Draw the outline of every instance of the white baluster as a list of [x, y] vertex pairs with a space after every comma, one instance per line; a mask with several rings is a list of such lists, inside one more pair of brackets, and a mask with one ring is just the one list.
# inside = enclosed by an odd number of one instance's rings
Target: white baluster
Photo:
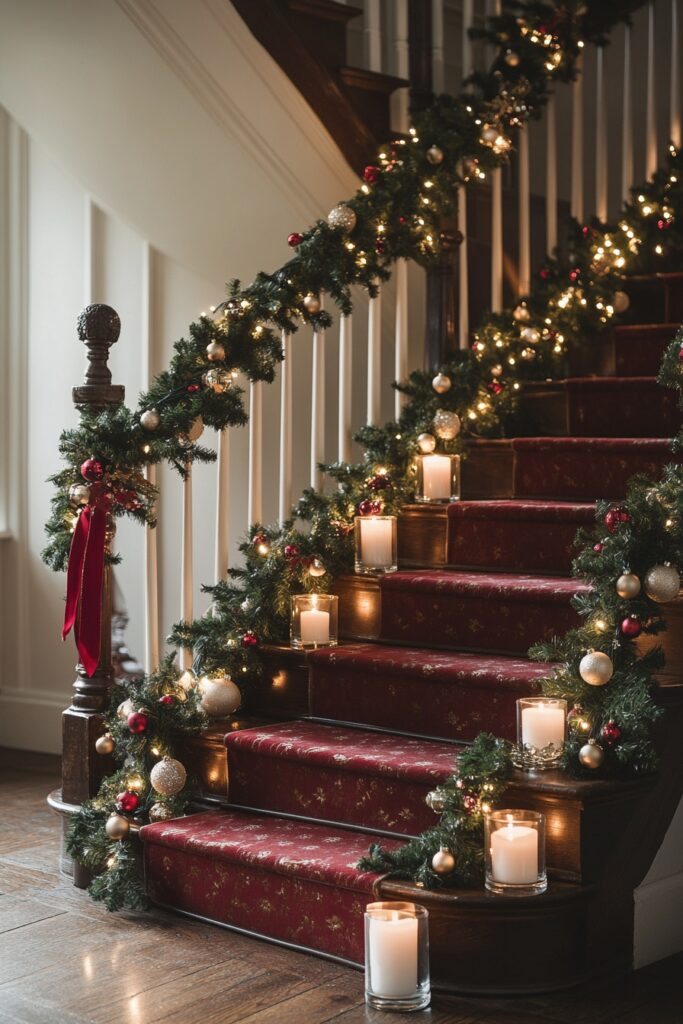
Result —
[[571, 215], [579, 221], [583, 221], [584, 215], [583, 160], [583, 59], [581, 55], [577, 62], [577, 77], [571, 85], [572, 97], [571, 148]]
[[556, 111], [555, 96], [551, 94], [546, 111], [546, 249], [549, 254], [557, 247], [557, 150], [556, 127]]
[[603, 47], [596, 47], [596, 126], [595, 149], [595, 206], [596, 216], [603, 221], [607, 219], [608, 208], [607, 148], [608, 144], [607, 135], [606, 100], [605, 88], [604, 55]]
[[284, 359], [280, 366], [281, 399], [280, 408], [279, 489], [278, 514], [281, 523], [288, 518], [291, 510], [292, 498], [292, 383], [291, 348], [291, 337], [283, 330], [281, 338]]
[[654, 0], [650, 0], [647, 10], [648, 26], [647, 53], [646, 104], [646, 135], [645, 156], [646, 160], [645, 177], [650, 178], [657, 169], [657, 147], [655, 59], [655, 21]]
[[491, 195], [492, 209], [491, 232], [491, 311], [496, 312], [501, 311], [503, 304], [503, 231], [502, 208], [502, 168], [497, 168], [491, 172]]
[[214, 575], [216, 582], [226, 579], [229, 561], [229, 477], [230, 455], [230, 440], [227, 428], [219, 432], [218, 439], [216, 515], [215, 538], [215, 558]]
[[365, 7], [365, 47], [367, 68], [372, 72], [382, 72], [382, 47], [381, 24], [381, 0], [366, 0]]
[[[145, 534], [145, 664], [148, 672], [154, 672], [159, 667], [160, 657], [160, 643], [158, 583], [158, 567], [157, 530], [147, 527]], [[145, 476], [147, 481], [152, 487], [156, 487], [156, 465], [148, 464], [145, 470]]]
[[250, 383], [249, 426], [249, 456], [248, 479], [248, 525], [263, 521], [262, 495], [263, 471], [262, 392], [262, 381]]
[[632, 101], [632, 68], [631, 54], [632, 30], [630, 25], [624, 25], [624, 63], [623, 86], [622, 127], [622, 179], [621, 188], [622, 196], [625, 200], [629, 198], [630, 188], [634, 181], [633, 134]]
[[352, 424], [352, 316], [341, 316], [340, 322], [339, 353], [339, 396], [338, 419], [338, 461], [343, 462], [349, 462], [351, 454]]
[[[396, 285], [395, 345], [395, 356], [394, 375], [397, 382], [405, 381], [408, 375], [408, 264], [406, 260], [400, 258], [396, 263], [394, 276]], [[395, 419], [399, 418], [403, 402], [403, 397], [399, 391], [395, 392], [394, 411]]]
[[521, 126], [518, 136], [518, 190], [519, 248], [519, 292], [522, 296], [530, 291], [531, 262], [530, 239], [530, 181], [528, 128]]
[[[185, 466], [186, 476], [183, 482], [183, 495], [181, 541], [181, 618], [189, 623], [193, 618], [193, 513], [192, 490], [192, 464], [188, 462]], [[180, 649], [179, 654], [180, 668], [185, 669], [190, 668], [192, 664], [192, 651], [188, 649]]]
[[317, 489], [322, 485], [322, 475], [318, 468], [318, 464], [324, 461], [325, 423], [325, 330], [316, 330], [313, 335], [312, 366], [311, 430], [310, 469], [310, 486]]
[[462, 0], [462, 67], [461, 69], [463, 81], [470, 75], [473, 69], [472, 62], [472, 42], [469, 35], [469, 30], [472, 26], [473, 22], [473, 4], [474, 0]]
[[379, 425], [381, 416], [381, 292], [378, 292], [377, 297], [369, 300], [368, 324], [368, 358], [367, 381], [367, 425]]
[[[459, 248], [458, 269], [458, 283], [459, 345], [460, 349], [467, 349], [469, 345], [469, 305], [468, 260], [467, 205], [466, 185], [459, 189], [457, 208], [457, 226], [463, 240]], [[473, 0], [462, 0], [462, 31], [461, 72], [463, 81], [472, 72], [472, 45], [469, 35], [473, 20]]]
[[[394, 0], [394, 28], [395, 32], [394, 47], [394, 73], [398, 77], [408, 81], [409, 73], [408, 0]], [[392, 119], [392, 124], [396, 124], [399, 132], [407, 133], [409, 126], [409, 92], [408, 88], [402, 88], [392, 95], [393, 114]]]
[[681, 144], [681, 112], [679, 58], [678, 0], [671, 0], [671, 56], [670, 79], [670, 119], [669, 136], [674, 145], [678, 148]]
[[432, 0], [432, 84], [434, 92], [438, 95], [445, 91], [444, 31], [444, 0]]

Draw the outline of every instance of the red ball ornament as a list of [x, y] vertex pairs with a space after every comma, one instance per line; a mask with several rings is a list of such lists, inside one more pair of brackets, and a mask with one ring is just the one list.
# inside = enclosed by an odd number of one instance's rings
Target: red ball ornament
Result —
[[575, 282], [579, 279], [580, 275], [580, 269], [574, 269], [569, 272], [569, 279], [571, 282]]
[[386, 244], [382, 239], [378, 239], [375, 244], [375, 250], [378, 254], [383, 255], [386, 251]]
[[101, 461], [92, 457], [83, 462], [80, 468], [81, 474], [86, 481], [91, 482], [96, 482], [101, 481], [104, 475], [104, 467]]
[[635, 639], [642, 633], [642, 624], [636, 616], [629, 616], [622, 621], [620, 625], [620, 631], [623, 636], [629, 639]]
[[626, 523], [630, 522], [630, 516], [626, 510], [617, 506], [608, 510], [604, 517], [604, 523], [609, 533], [613, 534], [616, 533], [620, 526]]
[[289, 234], [287, 240], [289, 247], [296, 247], [301, 244], [303, 240], [303, 236], [298, 232], [294, 232]]
[[611, 746], [615, 744], [621, 737], [621, 731], [614, 721], [609, 720], [603, 727], [601, 731], [601, 739], [606, 745]]
[[373, 490], [383, 490], [392, 486], [390, 478], [385, 474], [378, 474], [369, 481], [369, 487]]
[[381, 513], [382, 507], [381, 503], [368, 498], [369, 499], [363, 499], [358, 505], [357, 509], [359, 516], [364, 516], [377, 515]]
[[284, 550], [284, 554], [285, 558], [289, 559], [293, 559], [298, 557], [300, 552], [298, 546], [289, 544], [285, 546]]
[[679, 359], [682, 360], [683, 360], [683, 347], [681, 347], [679, 351]]
[[671, 220], [659, 219], [657, 222], [657, 226], [659, 230], [667, 230], [671, 225]]
[[471, 794], [467, 794], [463, 796], [463, 805], [466, 810], [470, 812], [474, 811], [477, 806], [477, 798]]
[[404, 224], [408, 221], [407, 220], [405, 216], [400, 216], [398, 219], [399, 223], [403, 225]]
[[186, 392], [192, 394], [197, 392], [201, 390], [201, 385], [197, 383], [190, 383], [186, 388]]
[[374, 184], [377, 180], [380, 174], [380, 168], [373, 165], [369, 165], [364, 168], [363, 176], [366, 183], [370, 184]]
[[587, 226], [582, 226], [581, 230], [584, 237], [587, 237], [590, 233], [590, 228]]
[[127, 791], [125, 791], [118, 794], [116, 799], [117, 809], [125, 813], [132, 813], [137, 810], [140, 804], [140, 798], [134, 793]]
[[603, 551], [604, 546], [602, 542], [597, 542], [593, 547], [594, 552], [599, 553]]
[[252, 631], [248, 631], [243, 635], [241, 640], [241, 644], [243, 648], [248, 648], [257, 646], [259, 642], [257, 635]]
[[494, 380], [487, 384], [487, 388], [494, 394], [497, 395], [501, 393], [504, 389], [504, 385], [498, 381]]
[[263, 533], [259, 533], [253, 536], [252, 542], [252, 546], [257, 549], [262, 545], [267, 545], [268, 541], [267, 537]]
[[148, 717], [144, 712], [136, 711], [127, 716], [127, 725], [131, 733], [137, 734], [141, 734], [146, 731], [149, 721]]
[[550, 277], [551, 273], [549, 268], [543, 266], [539, 272], [539, 276], [543, 281], [547, 281]]
[[172, 694], [164, 694], [159, 699], [159, 704], [166, 706], [172, 706], [175, 702], [175, 696]]

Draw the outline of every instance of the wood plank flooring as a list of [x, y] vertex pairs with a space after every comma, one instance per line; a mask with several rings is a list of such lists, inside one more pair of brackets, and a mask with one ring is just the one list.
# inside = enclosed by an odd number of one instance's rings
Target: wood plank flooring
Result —
[[[3, 757], [0, 778], [0, 1024], [226, 1024], [242, 1022], [249, 1024], [361, 1024], [398, 1024], [404, 1016], [367, 1011], [363, 1001], [362, 973], [163, 912], [110, 915], [58, 872], [59, 822], [45, 804], [45, 795], [59, 783], [53, 774], [24, 772]], [[411, 1016], [417, 1024], [589, 1024], [683, 1024], [681, 983], [682, 955], [621, 980], [559, 995], [507, 1000], [449, 999], [435, 995], [431, 1010]]]

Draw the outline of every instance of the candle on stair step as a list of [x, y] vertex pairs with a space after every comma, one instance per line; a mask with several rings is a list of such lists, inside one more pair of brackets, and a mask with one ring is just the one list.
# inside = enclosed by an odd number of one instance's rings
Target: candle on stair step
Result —
[[561, 757], [566, 737], [567, 717], [567, 704], [566, 700], [540, 697], [518, 698], [517, 709], [518, 766], [530, 769], [541, 770], [557, 766]]
[[427, 454], [418, 456], [416, 499], [420, 503], [449, 502], [460, 498], [460, 459], [459, 455]]
[[394, 572], [397, 568], [396, 543], [396, 516], [369, 515], [357, 517], [355, 521], [356, 560], [355, 567], [356, 572], [369, 574]]
[[531, 895], [543, 892], [547, 887], [545, 867], [544, 816], [538, 812], [523, 810], [501, 810], [486, 814], [485, 822], [486, 888], [493, 892], [504, 895]]
[[430, 1000], [428, 956], [428, 914], [424, 907], [410, 903], [381, 902], [370, 904], [366, 908], [365, 925], [366, 1003], [378, 1009], [418, 1010], [426, 1007]]
[[334, 595], [316, 594], [305, 594], [303, 595], [294, 595], [291, 600], [290, 637], [292, 647], [299, 649], [336, 645], [338, 634], [338, 597]]

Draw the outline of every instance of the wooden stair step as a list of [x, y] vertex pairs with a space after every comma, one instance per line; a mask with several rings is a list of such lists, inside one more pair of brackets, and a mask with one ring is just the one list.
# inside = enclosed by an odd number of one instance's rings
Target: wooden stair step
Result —
[[335, 70], [346, 63], [347, 43], [347, 26], [349, 22], [363, 13], [361, 8], [330, 0], [283, 0], [289, 22], [309, 50], [330, 70]]
[[375, 136], [379, 139], [387, 136], [391, 121], [390, 102], [391, 94], [398, 89], [408, 87], [409, 82], [394, 76], [346, 66], [338, 68], [336, 74], [347, 97], [360, 116], [364, 118]]

